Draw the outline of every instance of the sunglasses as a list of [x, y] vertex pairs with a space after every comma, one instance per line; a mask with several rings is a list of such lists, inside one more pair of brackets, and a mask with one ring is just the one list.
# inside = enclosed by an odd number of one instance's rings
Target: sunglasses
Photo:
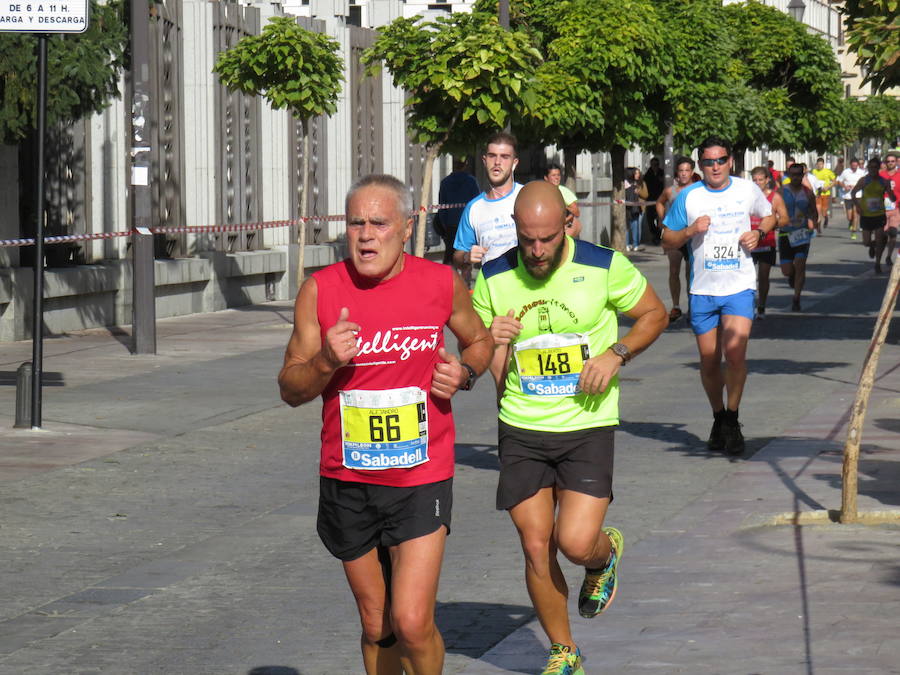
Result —
[[707, 168], [715, 166], [717, 164], [721, 166], [727, 163], [729, 156], [728, 155], [724, 156], [721, 156], [717, 158], [709, 158], [700, 160], [700, 165]]

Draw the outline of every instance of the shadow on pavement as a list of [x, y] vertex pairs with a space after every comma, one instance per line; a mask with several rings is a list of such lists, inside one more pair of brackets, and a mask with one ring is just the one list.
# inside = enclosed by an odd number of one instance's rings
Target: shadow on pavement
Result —
[[459, 443], [455, 445], [455, 463], [479, 469], [499, 471], [499, 462], [496, 445]]
[[[736, 456], [729, 456], [722, 453], [710, 452], [706, 446], [706, 437], [702, 438], [686, 430], [686, 425], [681, 423], [665, 422], [631, 422], [621, 419], [619, 427], [621, 431], [637, 437], [661, 441], [671, 444], [663, 449], [667, 452], [679, 452], [686, 456], [714, 459], [726, 459], [730, 461], [747, 460], [773, 440], [773, 437], [745, 437], [746, 448], [743, 454]], [[710, 427], [713, 422], [710, 415]]]
[[259, 666], [248, 671], [247, 675], [302, 675], [301, 672], [291, 667], [285, 666]]
[[436, 621], [445, 642], [447, 652], [478, 658], [523, 625], [532, 620], [535, 616], [532, 606], [527, 606], [473, 602], [462, 602], [444, 603], [438, 602], [436, 610]]

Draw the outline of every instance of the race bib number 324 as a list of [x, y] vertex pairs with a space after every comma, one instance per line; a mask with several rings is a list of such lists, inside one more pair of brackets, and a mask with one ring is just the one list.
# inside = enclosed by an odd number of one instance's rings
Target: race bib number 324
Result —
[[340, 406], [342, 430], [343, 465], [350, 469], [380, 470], [392, 468], [409, 468], [428, 461], [427, 404], [426, 392], [416, 387], [407, 387], [389, 390], [353, 390], [340, 392]]
[[739, 243], [737, 237], [731, 236], [708, 236], [708, 240], [704, 242], [704, 269], [716, 271], [735, 270], [740, 268], [740, 257]]

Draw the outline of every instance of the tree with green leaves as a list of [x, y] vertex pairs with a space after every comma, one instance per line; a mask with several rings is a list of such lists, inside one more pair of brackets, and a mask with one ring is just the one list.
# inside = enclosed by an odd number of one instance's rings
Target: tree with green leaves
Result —
[[[568, 173], [574, 165], [574, 158], [581, 151], [606, 151], [611, 153], [613, 168], [613, 198], [620, 201], [624, 198], [625, 154], [628, 148], [648, 144], [656, 138], [657, 120], [646, 104], [646, 91], [659, 89], [658, 81], [665, 56], [665, 30], [652, 0], [514, 0], [511, 5], [511, 22], [529, 33], [544, 55], [544, 61], [536, 70], [534, 91], [538, 101], [534, 121], [524, 120], [520, 134], [525, 139], [555, 144], [563, 149]], [[612, 246], [622, 249], [625, 239], [625, 209], [618, 203], [612, 210]], [[496, 6], [496, 0], [483, 0], [476, 8], [487, 12]]]
[[[219, 54], [214, 69], [223, 84], [230, 90], [264, 97], [274, 109], [287, 109], [300, 120], [303, 128], [303, 183], [301, 193], [300, 217], [306, 216], [308, 188], [309, 121], [316, 116], [334, 114], [343, 79], [342, 63], [337, 42], [328, 36], [307, 30], [299, 25], [295, 17], [273, 16], [259, 35], [243, 37], [234, 47]], [[304, 223], [300, 226], [299, 241], [298, 283], [303, 280], [306, 228]]]
[[849, 49], [857, 54], [857, 62], [863, 69], [866, 74], [864, 82], [871, 82], [877, 92], [883, 92], [892, 87], [900, 86], [900, 0], [846, 0], [840, 8], [845, 17], [846, 39]]
[[[124, 66], [128, 35], [124, 13], [125, 7], [121, 0], [104, 3], [90, 0], [89, 26], [83, 34], [49, 35], [47, 43], [47, 83], [49, 94], [47, 101], [47, 125], [77, 121], [92, 113], [102, 111], [112, 99], [120, 95], [118, 84]], [[0, 143], [11, 145], [21, 142], [37, 125], [37, 40], [34, 34], [0, 32]]]
[[422, 143], [426, 149], [416, 236], [415, 255], [424, 256], [426, 217], [425, 207], [429, 204], [434, 160], [443, 152], [465, 153], [486, 136], [486, 130], [503, 128], [509, 122], [530, 115], [537, 102], [531, 89], [533, 75], [542, 58], [523, 31], [508, 31], [499, 26], [497, 17], [482, 12], [456, 13], [429, 21], [420, 18], [399, 18], [381, 30], [376, 41], [363, 55], [370, 76], [376, 74], [383, 63], [396, 85], [407, 92], [407, 125], [415, 142]]
[[838, 148], [847, 126], [842, 94], [841, 70], [830, 45], [824, 38], [810, 33], [805, 26], [777, 9], [754, 1], [724, 5], [722, 12], [737, 49], [730, 54], [731, 70], [744, 86], [743, 91], [735, 90], [734, 95], [745, 101], [745, 113], [739, 116], [737, 135], [731, 136], [737, 153], [764, 145], [781, 150], [812, 149], [821, 152]]
[[864, 100], [854, 99], [847, 99], [848, 115], [850, 122], [850, 130], [848, 142], [855, 142], [865, 139], [874, 139], [881, 144], [885, 142], [889, 144], [896, 140], [900, 131], [900, 99], [883, 96], [871, 96]]

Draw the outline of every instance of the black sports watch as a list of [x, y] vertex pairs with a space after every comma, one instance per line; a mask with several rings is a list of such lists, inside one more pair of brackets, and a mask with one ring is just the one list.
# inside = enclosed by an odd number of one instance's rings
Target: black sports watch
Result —
[[622, 359], [622, 365], [626, 364], [632, 359], [633, 355], [628, 346], [621, 342], [617, 342], [608, 347], [611, 351]]
[[473, 368], [467, 364], [461, 361], [460, 365], [468, 372], [468, 376], [464, 383], [458, 387], [460, 390], [469, 391], [471, 390], [477, 378], [477, 376]]

